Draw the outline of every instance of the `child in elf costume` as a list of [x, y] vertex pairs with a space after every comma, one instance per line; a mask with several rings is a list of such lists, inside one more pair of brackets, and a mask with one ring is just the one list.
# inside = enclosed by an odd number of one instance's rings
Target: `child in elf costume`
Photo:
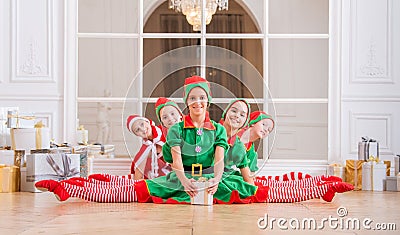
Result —
[[[185, 79], [185, 92], [184, 99], [189, 108], [189, 114], [180, 122], [171, 127], [168, 133], [166, 143], [163, 147], [163, 155], [165, 160], [171, 163], [174, 170], [167, 175], [152, 179], [135, 181], [127, 178], [123, 181], [113, 182], [106, 178], [102, 179], [72, 179], [59, 182], [52, 180], [37, 181], [36, 187], [54, 192], [58, 199], [62, 201], [71, 197], [79, 197], [86, 200], [100, 202], [130, 202], [134, 201], [143, 202], [168, 203], [190, 203], [190, 197], [196, 195], [199, 189], [192, 183], [198, 178], [194, 173], [194, 166], [202, 165], [202, 177], [207, 178], [211, 185], [207, 190], [214, 195], [214, 203], [240, 203], [263, 202], [296, 202], [321, 197], [327, 201], [331, 201], [336, 192], [350, 191], [352, 186], [341, 182], [325, 182], [304, 187], [292, 187], [288, 184], [292, 181], [278, 181], [281, 185], [269, 185], [260, 183], [256, 186], [239, 179], [235, 176], [229, 175], [223, 177], [224, 161], [224, 154], [228, 148], [226, 131], [223, 126], [209, 119], [207, 110], [211, 97], [209, 83], [203, 78], [195, 76]], [[236, 146], [246, 152], [245, 144], [233, 144]]]
[[173, 125], [181, 120], [183, 115], [181, 111], [176, 103], [164, 97], [160, 97], [156, 102], [155, 109], [157, 117], [161, 124], [160, 126], [155, 126], [154, 122], [143, 117], [132, 115], [127, 118], [127, 128], [136, 135], [142, 138], [143, 142], [140, 149], [132, 161], [131, 170], [131, 174], [134, 174], [134, 179], [150, 179], [168, 174], [171, 170], [170, 166], [166, 163], [162, 157], [162, 147], [165, 142], [165, 138], [169, 128]]

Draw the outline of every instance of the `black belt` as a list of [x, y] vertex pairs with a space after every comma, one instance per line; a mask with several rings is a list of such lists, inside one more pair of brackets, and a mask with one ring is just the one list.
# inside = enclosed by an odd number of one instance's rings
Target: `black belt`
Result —
[[[202, 168], [202, 164], [192, 164], [192, 166], [187, 166], [183, 165], [184, 171], [192, 174], [192, 176], [200, 176], [203, 174], [210, 174], [214, 173], [214, 166], [209, 167], [204, 169]], [[233, 170], [226, 168], [225, 169], [224, 167], [224, 172], [229, 172]]]
[[214, 173], [214, 166], [209, 167], [204, 169], [202, 166], [202, 164], [192, 164], [191, 166], [187, 166], [183, 165], [184, 171], [187, 172], [191, 173], [192, 176], [202, 176], [202, 174], [209, 174]]

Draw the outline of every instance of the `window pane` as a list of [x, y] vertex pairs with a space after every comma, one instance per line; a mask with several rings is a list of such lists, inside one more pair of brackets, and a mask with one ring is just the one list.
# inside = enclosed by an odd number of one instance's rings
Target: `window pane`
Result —
[[262, 33], [263, 28], [263, 7], [265, 3], [265, 0], [248, 0], [238, 1], [230, 0], [228, 10], [224, 10], [220, 11], [217, 9], [216, 13], [214, 14], [210, 23], [206, 28], [207, 33]]
[[79, 97], [124, 97], [131, 82], [138, 70], [138, 63], [137, 59], [138, 54], [137, 47], [137, 39], [97, 39], [81, 38], [79, 41], [79, 56], [78, 75], [79, 79], [78, 84], [78, 93]]
[[138, 33], [138, 7], [139, 1], [125, 0], [79, 0], [78, 3], [79, 25], [78, 23], [79, 32], [84, 33], [105, 33], [109, 32], [116, 33]]
[[[276, 126], [276, 137], [272, 152], [271, 159], [285, 159], [308, 160], [327, 160], [328, 144], [328, 104], [275, 104], [276, 112], [276, 116], [275, 120]], [[272, 146], [273, 134], [269, 137], [269, 145]]]
[[[225, 57], [218, 59], [221, 55], [221, 51], [212, 49], [208, 49], [206, 54], [208, 66], [215, 67], [221, 66], [226, 69], [229, 74], [211, 69], [207, 72], [207, 79], [213, 80], [214, 78], [217, 83], [224, 85], [227, 89], [232, 91], [235, 96], [239, 97], [254, 98], [252, 97], [263, 98], [263, 88], [264, 88], [262, 75], [263, 73], [263, 57], [261, 40], [257, 39], [207, 39], [207, 45], [220, 47], [233, 52]], [[228, 96], [220, 95], [223, 97], [230, 97]]]
[[[87, 129], [89, 133], [89, 143], [92, 144], [94, 143], [111, 144], [115, 145], [115, 153], [116, 157], [128, 157], [128, 152], [126, 151], [123, 132], [126, 132], [126, 124], [121, 122], [121, 115], [123, 112], [123, 103], [118, 103], [100, 102], [96, 103], [82, 102], [78, 104], [78, 113], [79, 123]], [[134, 144], [138, 147], [140, 142], [139, 139], [132, 135], [125, 135], [127, 142]], [[137, 113], [133, 109], [131, 113]]]
[[[195, 65], [200, 65], [200, 53], [198, 47], [191, 47], [187, 48], [186, 46], [194, 46], [198, 44], [198, 39], [144, 39], [144, 62], [145, 66], [143, 72], [143, 97], [149, 97], [172, 96], [176, 97], [175, 93], [179, 92], [178, 97], [181, 97], [183, 90], [181, 90], [184, 83], [185, 78], [196, 74], [200, 74], [200, 69]], [[174, 50], [178, 48], [182, 49]]]
[[269, 0], [269, 29], [270, 33], [329, 33], [329, 0]]
[[[173, 9], [169, 9], [169, 5], [168, 1], [164, 1], [163, 3], [158, 6], [155, 6], [160, 2], [154, 1], [145, 1], [144, 2], [144, 27], [143, 32], [146, 33], [197, 33], [199, 32], [193, 31], [192, 26], [187, 22], [186, 18], [182, 13], [174, 11]], [[153, 9], [156, 7], [155, 11]]]
[[269, 87], [274, 98], [328, 98], [328, 72], [329, 44], [328, 39], [271, 39], [269, 43]]

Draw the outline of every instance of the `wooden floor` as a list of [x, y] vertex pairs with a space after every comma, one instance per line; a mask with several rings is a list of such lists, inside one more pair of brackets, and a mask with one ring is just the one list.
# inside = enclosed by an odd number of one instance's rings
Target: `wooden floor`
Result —
[[[56, 200], [52, 193], [0, 193], [0, 234], [148, 234], [197, 234], [201, 235], [222, 234], [281, 234], [287, 231], [296, 234], [399, 234], [400, 228], [400, 192], [374, 192], [358, 191], [337, 195], [332, 203], [327, 203], [317, 199], [300, 203], [282, 204], [278, 203], [241, 205], [218, 205], [208, 206], [139, 204], [140, 203], [93, 203], [74, 198], [62, 203]], [[337, 229], [325, 222], [324, 229], [308, 229], [308, 222], [304, 228], [296, 230], [289, 227], [289, 221], [293, 224], [297, 221], [302, 222], [304, 218], [315, 219], [318, 225], [322, 225], [323, 218], [330, 218], [348, 221], [352, 217], [361, 221], [368, 217], [373, 221], [369, 224], [372, 228], [378, 223], [386, 223], [387, 228], [396, 224], [396, 231], [381, 231], [349, 228]], [[267, 228], [263, 229], [258, 227], [265, 227], [265, 220], [259, 220], [268, 214], [268, 221], [272, 221], [273, 219], [287, 221], [283, 226], [288, 227], [288, 231], [279, 228], [276, 221], [271, 229], [270, 222]], [[339, 213], [341, 213], [347, 209], [347, 216], [340, 217], [337, 212], [338, 207], [343, 207]]]

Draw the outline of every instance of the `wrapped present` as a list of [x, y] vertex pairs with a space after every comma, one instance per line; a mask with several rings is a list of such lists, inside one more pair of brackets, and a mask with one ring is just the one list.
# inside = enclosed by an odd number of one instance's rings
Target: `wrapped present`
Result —
[[383, 162], [386, 166], [386, 176], [390, 176], [391, 161], [383, 161]]
[[197, 195], [193, 197], [191, 197], [191, 204], [194, 205], [212, 205], [213, 203], [213, 195], [209, 193], [208, 194], [209, 183], [205, 178], [201, 177], [195, 182], [192, 183], [197, 187], [198, 191]]
[[386, 185], [386, 191], [400, 191], [400, 175], [398, 176], [387, 176], [385, 181]]
[[366, 161], [364, 160], [346, 160], [345, 173], [345, 182], [347, 182], [353, 185], [354, 185], [354, 190], [361, 190], [362, 186], [362, 164]]
[[114, 155], [115, 147], [114, 145], [99, 145], [95, 144], [93, 145], [88, 145], [87, 154], [87, 155], [90, 159], [91, 157], [98, 158], [114, 158], [115, 154]]
[[381, 161], [377, 160], [372, 160], [374, 161], [369, 161], [362, 164], [362, 190], [383, 191], [384, 191], [384, 182], [386, 178], [386, 173], [387, 165], [385, 164]]
[[0, 164], [9, 165], [14, 165], [14, 150], [0, 150]]
[[89, 171], [87, 154], [88, 150], [88, 147], [83, 145], [78, 145], [80, 146], [74, 146], [73, 149], [73, 153], [81, 155], [80, 156], [80, 173], [81, 177], [87, 177], [88, 175], [88, 171]]
[[34, 121], [35, 117], [31, 115], [22, 115], [18, 113], [18, 108], [14, 109], [13, 108], [9, 108], [7, 111], [7, 128], [33, 128], [35, 124], [34, 125]]
[[6, 193], [7, 192], [15, 192], [19, 191], [20, 185], [20, 176], [19, 167], [15, 166], [0, 165], [0, 192]]
[[36, 188], [34, 184], [34, 182], [28, 182], [27, 179], [27, 169], [26, 167], [22, 167], [20, 170], [21, 177], [20, 186], [20, 191], [23, 192], [42, 192]]
[[396, 155], [395, 157], [394, 155], [394, 175], [397, 176], [400, 172], [400, 155]]
[[88, 130], [85, 130], [83, 125], [80, 125], [76, 133], [76, 136], [78, 144], [80, 144], [87, 145], [88, 143]]
[[336, 163], [328, 165], [327, 171], [327, 175], [331, 175], [339, 177], [343, 179], [344, 181], [345, 177], [345, 167], [341, 164]]
[[379, 142], [375, 140], [368, 137], [362, 137], [362, 141], [358, 143], [358, 160], [368, 160], [370, 156], [379, 158]]
[[31, 154], [27, 155], [26, 181], [34, 184], [36, 182], [41, 180], [52, 179], [58, 181], [80, 176], [80, 154], [71, 154], [59, 153], [57, 154]]
[[32, 149], [45, 149], [50, 148], [50, 129], [43, 127], [37, 124], [35, 128], [25, 128], [27, 129], [19, 128], [11, 128], [11, 141], [12, 149], [22, 149], [28, 152]]

